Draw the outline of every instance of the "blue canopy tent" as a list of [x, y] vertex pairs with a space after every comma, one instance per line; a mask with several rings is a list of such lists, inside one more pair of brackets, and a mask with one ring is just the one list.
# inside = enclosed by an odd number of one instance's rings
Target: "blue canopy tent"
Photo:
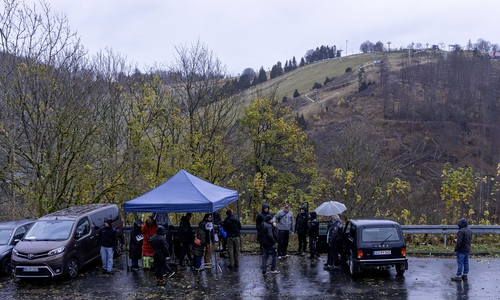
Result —
[[181, 170], [165, 182], [152, 190], [142, 195], [123, 204], [124, 213], [137, 212], [173, 213], [190, 212], [214, 212], [237, 200], [238, 196], [237, 191], [218, 186], [203, 180], [195, 176], [184, 170]]
[[[197, 213], [212, 213], [239, 199], [237, 191], [218, 186], [203, 180], [195, 176], [184, 170], [181, 170], [165, 182], [152, 190], [134, 199], [128, 201], [123, 204], [124, 213], [135, 213], [152, 212], [160, 215], [163, 214], [168, 216], [168, 213], [180, 213], [184, 212]], [[216, 256], [214, 254], [216, 263], [219, 269]], [[127, 271], [129, 271], [128, 260], [127, 261]]]

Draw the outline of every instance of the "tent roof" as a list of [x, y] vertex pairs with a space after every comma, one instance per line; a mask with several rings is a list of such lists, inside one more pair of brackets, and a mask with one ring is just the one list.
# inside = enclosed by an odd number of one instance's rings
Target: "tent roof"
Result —
[[235, 201], [239, 198], [237, 191], [218, 186], [203, 180], [195, 176], [184, 170], [181, 170], [168, 180], [159, 186], [136, 198], [128, 201], [123, 204], [124, 212], [214, 212]]

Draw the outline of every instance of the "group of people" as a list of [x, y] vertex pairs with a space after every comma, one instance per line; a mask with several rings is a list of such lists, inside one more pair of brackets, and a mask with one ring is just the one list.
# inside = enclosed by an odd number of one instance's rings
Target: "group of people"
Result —
[[[289, 239], [291, 234], [297, 234], [298, 240], [298, 247], [296, 255], [306, 256], [307, 238], [309, 236], [309, 258], [313, 259], [319, 257], [317, 246], [319, 231], [319, 225], [316, 212], [309, 212], [306, 205], [301, 206], [300, 212], [295, 219], [288, 203], [273, 216], [267, 203], [263, 203], [261, 212], [256, 217], [256, 230], [262, 256], [262, 262], [261, 266], [262, 274], [267, 274], [267, 268], [269, 257], [271, 257], [271, 268], [270, 273], [275, 274], [280, 273], [276, 268], [277, 259], [284, 259], [289, 257], [288, 252]], [[139, 218], [134, 223], [130, 235], [129, 255], [132, 270], [140, 270], [138, 261], [143, 257], [152, 257], [154, 261], [156, 282], [159, 286], [165, 283], [164, 276], [172, 277], [175, 273], [166, 261], [173, 252], [168, 242], [173, 240], [169, 230], [163, 226], [156, 224], [154, 217], [150, 215], [144, 224]], [[212, 257], [218, 237], [214, 230], [214, 224], [211, 213], [205, 214], [197, 229], [193, 231], [190, 222], [192, 214], [187, 212], [181, 219], [178, 231], [180, 254], [177, 269], [186, 269], [185, 262], [186, 257], [193, 271], [212, 267]], [[227, 267], [231, 269], [239, 267], [239, 256], [241, 244], [241, 223], [234, 215], [232, 210], [228, 209], [220, 231], [228, 251], [229, 261]], [[465, 218], [456, 222], [459, 228], [455, 250], [457, 254], [457, 274], [450, 279], [456, 281], [467, 280], [469, 269], [468, 259], [471, 246], [472, 233]], [[100, 248], [104, 273], [113, 275], [113, 255], [117, 245], [117, 234], [109, 219], [105, 219], [96, 243]], [[342, 221], [338, 215], [331, 215], [327, 233], [328, 254], [325, 269], [334, 270], [339, 268], [339, 253], [341, 246]]]
[[[270, 212], [268, 203], [262, 204], [262, 211], [257, 215], [256, 222], [257, 237], [260, 244], [261, 255], [263, 255], [261, 268], [263, 274], [267, 274], [267, 263], [270, 256], [271, 258], [271, 273], [280, 273], [276, 268], [276, 260], [284, 259], [289, 257], [288, 251], [289, 239], [291, 234], [297, 234], [298, 240], [298, 248], [295, 254], [305, 256], [307, 245], [307, 237], [309, 237], [309, 258], [314, 259], [320, 256], [317, 248], [317, 244], [319, 235], [319, 225], [316, 212], [308, 212], [308, 208], [304, 205], [300, 207], [300, 212], [295, 219], [295, 226], [294, 223], [294, 216], [290, 209], [290, 204], [285, 204], [283, 208], [274, 215]], [[328, 228], [327, 241], [329, 248], [327, 262], [324, 269], [333, 270], [339, 267], [338, 251], [340, 250], [342, 222], [338, 215], [333, 215]]]
[[[130, 233], [129, 255], [132, 270], [139, 270], [139, 260], [143, 257], [143, 266], [145, 260], [151, 258], [154, 263], [155, 274], [157, 285], [165, 285], [164, 276], [172, 277], [175, 273], [167, 262], [167, 258], [174, 254], [169, 242], [173, 241], [169, 228], [157, 224], [153, 216], [149, 216], [144, 224], [140, 219], [136, 219]], [[194, 231], [190, 224], [192, 213], [186, 213], [181, 219], [178, 229], [179, 247], [179, 252], [177, 268], [179, 270], [186, 269], [188, 264], [193, 271], [201, 271], [207, 268], [212, 268], [212, 257], [218, 237], [214, 230], [213, 214], [208, 213], [204, 215], [203, 219]], [[233, 214], [232, 210], [228, 209], [226, 212], [227, 217], [222, 224], [221, 231], [224, 232], [226, 245], [230, 263], [227, 268], [239, 268], [240, 237], [241, 223]]]

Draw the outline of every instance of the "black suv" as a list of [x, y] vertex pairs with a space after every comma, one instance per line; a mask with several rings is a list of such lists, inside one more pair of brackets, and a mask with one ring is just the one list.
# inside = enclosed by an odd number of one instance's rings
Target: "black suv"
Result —
[[408, 261], [406, 257], [406, 243], [399, 223], [389, 220], [362, 220], [350, 219], [345, 226], [342, 235], [342, 248], [341, 257], [347, 264], [351, 275], [362, 272], [362, 270], [370, 268], [381, 269], [387, 269], [394, 265], [398, 276], [403, 275], [404, 271], [408, 269]]

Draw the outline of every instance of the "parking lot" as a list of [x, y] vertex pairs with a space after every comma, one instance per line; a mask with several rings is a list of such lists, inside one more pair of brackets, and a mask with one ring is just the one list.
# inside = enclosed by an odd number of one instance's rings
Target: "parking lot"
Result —
[[394, 269], [387, 271], [372, 271], [354, 278], [349, 275], [345, 267], [335, 271], [322, 270], [326, 259], [324, 255], [318, 260], [310, 260], [305, 257], [293, 256], [277, 264], [281, 274], [263, 276], [259, 268], [261, 257], [257, 255], [242, 254], [239, 269], [231, 270], [226, 268], [227, 261], [223, 258], [219, 261], [220, 269], [210, 269], [200, 272], [186, 270], [178, 271], [172, 278], [168, 279], [165, 288], [156, 286], [153, 272], [146, 270], [127, 272], [124, 255], [115, 261], [115, 275], [102, 274], [98, 263], [82, 270], [81, 274], [74, 280], [21, 280], [8, 276], [0, 279], [0, 294], [2, 299], [233, 299], [373, 299], [500, 299], [500, 285], [498, 272], [500, 265], [500, 258], [472, 258], [468, 282], [451, 282], [450, 277], [454, 274], [456, 264], [454, 258], [409, 258], [409, 270], [401, 277], [397, 277]]

